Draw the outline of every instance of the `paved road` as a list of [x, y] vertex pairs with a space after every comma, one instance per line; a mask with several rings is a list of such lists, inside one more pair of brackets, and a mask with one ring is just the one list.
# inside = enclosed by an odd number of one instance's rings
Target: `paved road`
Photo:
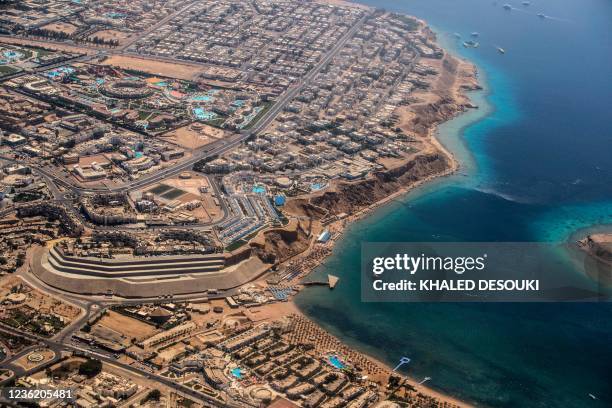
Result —
[[[107, 364], [119, 367], [132, 373], [138, 375], [154, 380], [172, 389], [176, 392], [201, 401], [208, 407], [219, 407], [240, 408], [241, 406], [231, 402], [227, 402], [219, 401], [205, 394], [193, 390], [181, 384], [175, 382], [165, 377], [128, 364], [123, 363], [111, 356], [90, 350], [86, 348], [64, 343], [58, 341], [27, 333], [19, 332], [12, 332], [12, 334], [25, 338], [37, 343], [41, 344], [55, 352], [56, 356], [52, 361], [58, 361], [62, 351], [70, 351], [76, 354], [98, 359]], [[16, 376], [26, 375], [36, 370], [24, 370], [20, 367], [13, 364], [16, 359], [32, 351], [36, 347], [31, 347], [17, 354], [2, 364], [3, 368], [7, 368], [15, 372]], [[9, 330], [12, 329], [0, 324], [0, 329]]]
[[[159, 181], [165, 178], [190, 168], [197, 162], [202, 159], [216, 155], [220, 155], [225, 152], [238, 145], [251, 136], [264, 130], [299, 92], [312, 81], [321, 70], [325, 66], [333, 59], [346, 43], [361, 27], [369, 15], [365, 15], [350, 29], [345, 34], [313, 68], [310, 72], [295, 85], [291, 87], [284, 93], [279, 98], [263, 117], [249, 130], [234, 136], [230, 141], [222, 140], [206, 146], [202, 149], [197, 151], [192, 158], [176, 166], [169, 169], [163, 170], [153, 175], [145, 177], [112, 190], [114, 191], [122, 191], [135, 188], [139, 188]], [[85, 188], [79, 191], [86, 192]]]
[[29, 41], [33, 41], [50, 45], [65, 46], [71, 46], [92, 51], [100, 52], [107, 53], [105, 52], [117, 53], [126, 49], [134, 43], [162, 26], [175, 16], [186, 11], [196, 3], [196, 1], [190, 2], [184, 7], [171, 13], [167, 16], [139, 34], [131, 38], [119, 47], [111, 48], [106, 49], [85, 43], [78, 43], [71, 41], [57, 41], [50, 39], [31, 37], [16, 37], [12, 35], [0, 34], [0, 38], [14, 39], [17, 38]]
[[[311, 70], [307, 75], [284, 92], [274, 104], [256, 124], [250, 129], [234, 135], [229, 138], [217, 141], [194, 151], [193, 156], [179, 164], [172, 167], [110, 189], [104, 188], [84, 188], [72, 185], [66, 180], [48, 171], [39, 168], [38, 170], [48, 178], [69, 189], [77, 195], [105, 191], [123, 191], [140, 188], [158, 182], [163, 179], [172, 176], [189, 169], [198, 161], [216, 155], [220, 155], [237, 146], [251, 136], [258, 133], [266, 128], [295, 96], [314, 79], [324, 66], [328, 64], [347, 42], [361, 27], [368, 16], [367, 13], [343, 36]], [[168, 16], [139, 36], [133, 39], [130, 44], [162, 25], [171, 18], [191, 7], [193, 2], [182, 9]], [[78, 59], [92, 58], [92, 56], [83, 56]], [[5, 160], [18, 162], [9, 158]], [[128, 48], [128, 44], [122, 48]]]
[[155, 30], [161, 27], [173, 18], [178, 15], [183, 13], [193, 6], [198, 1], [192, 1], [182, 8], [170, 14], [149, 28], [143, 31], [138, 35], [131, 38], [125, 43], [121, 46], [115, 50], [121, 51], [125, 50], [140, 39], [145, 37]]
[[10, 335], [28, 339], [34, 344], [25, 348], [17, 353], [14, 354], [2, 362], [2, 368], [9, 369], [15, 374], [14, 377], [16, 378], [33, 373], [33, 372], [38, 371], [37, 367], [27, 370], [15, 363], [15, 362], [33, 351], [42, 347], [47, 347], [52, 350], [55, 354], [54, 358], [48, 362], [52, 363], [56, 361], [60, 358], [61, 351], [61, 347], [57, 346], [46, 346], [42, 340], [43, 338], [32, 334], [19, 332], [10, 326], [0, 323], [0, 331]]
[[[25, 267], [19, 274], [32, 286], [42, 291], [61, 298], [65, 298], [83, 308], [85, 313], [69, 325], [53, 339], [49, 339], [26, 333], [18, 333], [11, 328], [13, 334], [28, 338], [38, 344], [42, 344], [54, 351], [58, 360], [62, 350], [97, 358], [106, 363], [120, 367], [134, 374], [145, 376], [169, 387], [179, 393], [204, 402], [205, 406], [238, 408], [245, 405], [232, 402], [222, 402], [151, 372], [118, 361], [114, 357], [68, 343], [74, 332], [82, 327], [93, 314], [108, 304], [124, 304], [141, 303], [149, 301], [164, 301], [164, 299], [139, 299], [135, 300], [117, 299], [104, 299], [68, 294], [48, 286], [31, 276]], [[367, 15], [359, 20], [326, 54], [305, 77], [285, 91], [260, 120], [250, 129], [234, 135], [227, 139], [218, 141], [197, 150], [191, 158], [173, 167], [111, 189], [110, 191], [124, 191], [144, 187], [191, 168], [199, 160], [221, 154], [237, 146], [251, 136], [264, 130], [296, 95], [315, 78], [318, 73], [327, 65], [364, 23]], [[43, 168], [30, 166], [46, 180], [56, 201], [66, 201], [65, 194], [56, 185], [60, 185], [77, 196], [85, 193], [109, 190], [77, 187]], [[24, 370], [12, 364], [15, 360], [29, 352], [32, 348], [28, 349], [8, 358], [2, 365], [12, 369], [18, 375], [27, 374]], [[159, 27], [175, 15], [188, 9], [193, 3], [167, 17], [141, 35], [123, 46], [120, 50], [126, 49], [138, 39]], [[197, 298], [202, 295], [174, 296], [173, 301]], [[11, 158], [3, 158], [6, 162], [23, 163]], [[231, 290], [218, 295], [218, 297], [229, 296]], [[0, 325], [0, 330], [4, 328]]]
[[[56, 63], [41, 66], [23, 71], [18, 72], [10, 75], [4, 76], [0, 78], [0, 83], [11, 80], [12, 79], [24, 75], [42, 72], [65, 65], [69, 63], [73, 63], [80, 62], [92, 59], [96, 57], [96, 55], [76, 55], [78, 56], [71, 57]], [[0, 37], [11, 37], [9, 36], [0, 35]], [[40, 40], [36, 40], [37, 42]]]
[[[263, 117], [249, 130], [233, 135], [226, 139], [216, 141], [199, 149], [195, 150], [192, 157], [174, 166], [113, 188], [85, 188], [73, 185], [67, 180], [43, 168], [32, 166], [36, 171], [44, 177], [56, 201], [66, 201], [65, 194], [58, 189], [56, 184], [60, 185], [77, 196], [85, 193], [106, 192], [121, 192], [141, 188], [155, 183], [184, 171], [189, 170], [200, 160], [222, 154], [239, 145], [251, 136], [258, 133], [266, 128], [295, 96], [316, 77], [319, 72], [333, 59], [346, 43], [361, 27], [370, 14], [366, 14], [343, 36], [313, 68], [304, 78], [284, 92]], [[193, 3], [167, 17], [164, 20], [168, 20], [178, 13], [190, 8], [194, 4]], [[8, 162], [21, 163], [23, 162], [10, 158], [1, 158]], [[199, 225], [191, 225], [196, 228], [208, 227], [210, 223]], [[157, 26], [164, 25], [163, 19]], [[227, 208], [223, 208], [226, 216], [227, 216]]]

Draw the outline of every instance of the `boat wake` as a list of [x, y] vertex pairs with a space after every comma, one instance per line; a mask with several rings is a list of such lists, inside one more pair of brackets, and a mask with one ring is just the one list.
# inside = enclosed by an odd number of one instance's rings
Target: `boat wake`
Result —
[[481, 193], [494, 196], [510, 202], [521, 204], [535, 204], [534, 200], [531, 200], [508, 194], [508, 193], [501, 192], [490, 187], [476, 186], [471, 189]]
[[572, 21], [568, 19], [565, 19], [544, 14], [545, 13], [535, 13], [530, 11], [523, 8], [514, 7], [514, 6], [507, 4], [506, 4], [502, 7], [508, 11], [517, 12], [526, 14], [540, 17], [542, 19], [557, 21], [562, 22], [572, 23]]
[[561, 18], [547, 15], [543, 16], [546, 20], [550, 20], [567, 23], [573, 23], [573, 21], [568, 19]]

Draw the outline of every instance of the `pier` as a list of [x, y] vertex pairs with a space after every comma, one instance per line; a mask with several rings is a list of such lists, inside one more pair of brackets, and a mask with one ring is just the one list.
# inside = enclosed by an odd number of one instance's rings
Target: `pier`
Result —
[[328, 273], [327, 279], [328, 277], [327, 281], [307, 281], [302, 283], [303, 285], [308, 286], [314, 286], [318, 285], [323, 286], [329, 286], [330, 289], [334, 289], [337, 284], [339, 281], [339, 277], [329, 274]]

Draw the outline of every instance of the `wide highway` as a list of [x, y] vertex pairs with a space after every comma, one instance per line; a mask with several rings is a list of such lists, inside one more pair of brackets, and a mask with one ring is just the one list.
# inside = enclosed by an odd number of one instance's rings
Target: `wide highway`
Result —
[[[346, 32], [343, 36], [312, 69], [309, 73], [285, 91], [274, 104], [251, 129], [232, 135], [225, 139], [216, 141], [195, 151], [191, 157], [173, 166], [116, 187], [108, 188], [86, 188], [73, 185], [69, 181], [41, 168], [36, 168], [47, 180], [51, 179], [56, 183], [70, 190], [76, 195], [80, 195], [84, 193], [109, 192], [117, 192], [138, 189], [157, 182], [169, 177], [191, 169], [194, 164], [203, 159], [216, 155], [220, 155], [237, 146], [250, 137], [264, 130], [299, 92], [312, 81], [321, 70], [325, 66], [334, 58], [346, 43], [361, 27], [369, 15], [366, 14]], [[20, 161], [5, 157], [4, 160], [16, 163]]]

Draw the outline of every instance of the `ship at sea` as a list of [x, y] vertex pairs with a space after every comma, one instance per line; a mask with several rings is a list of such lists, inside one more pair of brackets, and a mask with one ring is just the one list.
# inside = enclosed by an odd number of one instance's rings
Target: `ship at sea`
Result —
[[506, 10], [512, 10], [512, 6], [509, 4], [507, 3], [503, 5], [503, 8]]
[[472, 40], [468, 40], [468, 41], [463, 42], [463, 46], [466, 48], [478, 48], [480, 44], [477, 42]]
[[504, 54], [505, 54], [505, 50], [504, 49], [500, 47], [496, 47], [499, 53]]

